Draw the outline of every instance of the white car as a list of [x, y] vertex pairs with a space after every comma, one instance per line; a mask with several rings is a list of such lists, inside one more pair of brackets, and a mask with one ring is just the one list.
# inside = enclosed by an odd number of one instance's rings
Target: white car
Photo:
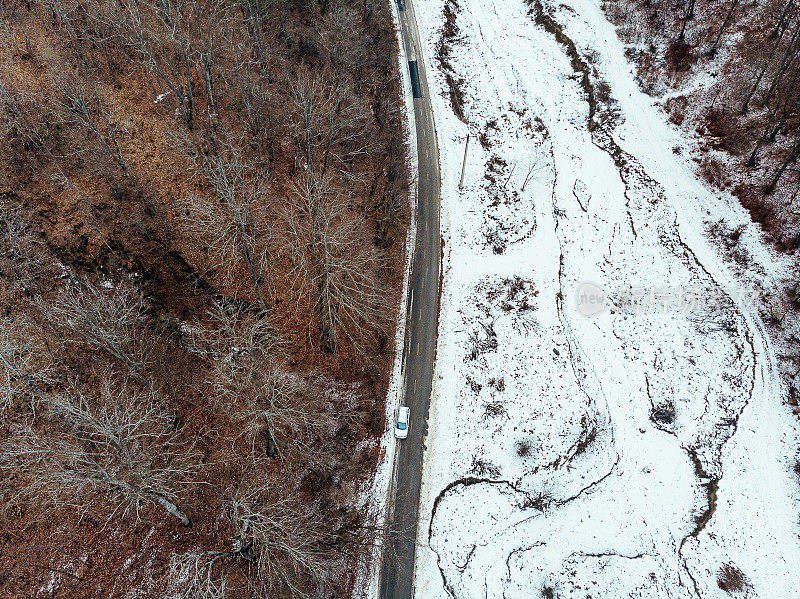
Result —
[[402, 439], [407, 438], [410, 425], [410, 408], [402, 406], [398, 409], [395, 430], [395, 438]]

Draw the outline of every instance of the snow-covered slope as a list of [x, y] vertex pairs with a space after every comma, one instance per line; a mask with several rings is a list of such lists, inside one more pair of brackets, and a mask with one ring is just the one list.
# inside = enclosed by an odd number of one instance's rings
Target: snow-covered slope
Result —
[[[800, 598], [799, 489], [790, 467], [799, 436], [784, 402], [770, 344], [750, 296], [705, 235], [707, 223], [724, 219], [732, 228], [748, 221], [734, 199], [713, 194], [698, 181], [685, 159], [685, 145], [648, 97], [639, 92], [613, 29], [593, 0], [572, 0], [545, 8], [545, 20], [524, 0], [459, 0], [455, 22], [460, 34], [448, 58], [456, 79], [462, 78], [467, 125], [455, 118], [435, 56], [441, 33], [445, 0], [415, 0], [431, 81], [441, 149], [445, 268], [437, 370], [425, 464], [415, 584], [419, 597], [554, 597], [725, 597], [738, 578], [750, 597]], [[740, 237], [753, 261], [746, 280], [767, 283], [784, 275], [786, 265], [759, 244], [757, 231], [748, 230]], [[587, 294], [602, 295], [607, 292], [611, 306], [588, 318]], [[463, 190], [458, 187], [467, 131], [471, 137]]]

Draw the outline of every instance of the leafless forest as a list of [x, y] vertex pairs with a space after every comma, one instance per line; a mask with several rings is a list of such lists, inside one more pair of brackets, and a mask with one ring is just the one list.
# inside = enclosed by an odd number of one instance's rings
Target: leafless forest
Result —
[[673, 123], [701, 134], [706, 143], [697, 159], [699, 171], [712, 183], [736, 194], [757, 222], [762, 223], [780, 249], [794, 251], [800, 244], [800, 170], [797, 165], [800, 154], [800, 4], [795, 0], [626, 0], [605, 2], [605, 8], [629, 46], [629, 56], [638, 63], [640, 85], [654, 95], [671, 92], [664, 102]]
[[358, 494], [376, 465], [402, 272], [408, 212], [408, 182], [394, 32], [388, 3], [366, 0], [0, 0], [0, 550], [0, 597], [130, 597], [330, 597], [351, 595], [356, 573], [377, 533]]

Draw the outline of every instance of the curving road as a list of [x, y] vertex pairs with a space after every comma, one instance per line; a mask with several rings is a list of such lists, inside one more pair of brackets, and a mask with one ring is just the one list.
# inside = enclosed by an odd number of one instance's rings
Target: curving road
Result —
[[439, 215], [440, 177], [437, 141], [432, 108], [430, 103], [418, 32], [411, 0], [395, 0], [397, 4], [401, 36], [408, 62], [414, 106], [418, 160], [417, 227], [415, 248], [410, 273], [402, 372], [401, 403], [411, 407], [411, 424], [408, 438], [400, 442], [395, 454], [387, 520], [390, 533], [383, 555], [380, 573], [379, 590], [381, 599], [410, 599], [413, 595], [413, 576], [424, 442], [426, 433], [436, 347], [439, 305], [441, 250]]

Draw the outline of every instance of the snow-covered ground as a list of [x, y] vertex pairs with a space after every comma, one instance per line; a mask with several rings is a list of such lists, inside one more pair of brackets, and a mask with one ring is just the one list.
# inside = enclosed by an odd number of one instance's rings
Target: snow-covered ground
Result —
[[[435, 60], [446, 0], [415, 0], [437, 121], [441, 156], [445, 268], [438, 354], [425, 463], [415, 582], [418, 597], [610, 597], [726, 597], [741, 572], [742, 597], [800, 598], [799, 485], [792, 469], [799, 438], [795, 420], [785, 405], [770, 343], [745, 285], [771, 286], [786, 274], [787, 265], [760, 244], [758, 231], [749, 224], [737, 242], [749, 254], [750, 266], [734, 268], [707, 235], [709, 224], [723, 220], [730, 229], [749, 221], [734, 199], [711, 192], [696, 177], [687, 158], [691, 151], [649, 97], [638, 91], [622, 46], [595, 0], [569, 0], [544, 6], [566, 36], [536, 23], [534, 7], [521, 0], [458, 0], [456, 23], [460, 34], [449, 55], [454, 77], [462, 79], [468, 126], [454, 116], [443, 75]], [[587, 70], [598, 104], [593, 133], [581, 69]], [[471, 136], [463, 191], [458, 187], [467, 131]], [[589, 317], [591, 299], [608, 295], [610, 306]], [[571, 39], [580, 57], [567, 55]]]

